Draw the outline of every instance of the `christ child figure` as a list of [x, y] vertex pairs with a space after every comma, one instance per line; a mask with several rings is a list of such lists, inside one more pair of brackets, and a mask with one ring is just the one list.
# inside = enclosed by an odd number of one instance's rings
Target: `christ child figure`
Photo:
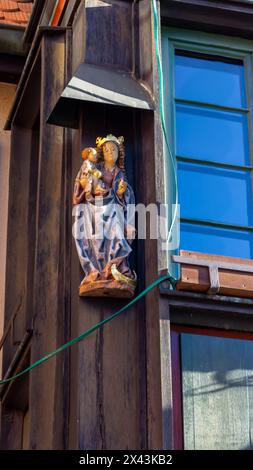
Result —
[[102, 173], [99, 169], [97, 164], [99, 159], [98, 153], [96, 149], [92, 147], [87, 147], [82, 152], [82, 158], [84, 161], [77, 175], [75, 182], [74, 194], [73, 199], [73, 205], [78, 204], [83, 202], [88, 199], [91, 195], [96, 196], [100, 196], [105, 195], [107, 191], [104, 184], [102, 180]]

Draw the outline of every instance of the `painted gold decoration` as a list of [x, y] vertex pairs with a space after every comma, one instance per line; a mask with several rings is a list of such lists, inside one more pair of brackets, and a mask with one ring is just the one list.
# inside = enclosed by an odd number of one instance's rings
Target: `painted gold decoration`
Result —
[[105, 138], [97, 137], [96, 142], [97, 147], [100, 148], [102, 147], [105, 142], [109, 141], [114, 142], [118, 145], [122, 145], [124, 142], [124, 138], [125, 137], [121, 136], [117, 138], [111, 134], [108, 134]]
[[82, 150], [83, 163], [76, 177], [73, 198], [73, 203], [75, 207], [75, 220], [73, 233], [80, 262], [85, 275], [79, 289], [79, 295], [87, 296], [133, 297], [136, 285], [136, 275], [130, 268], [128, 259], [131, 252], [131, 244], [135, 235], [134, 216], [129, 218], [129, 206], [134, 212], [134, 193], [126, 178], [124, 162], [125, 157], [124, 138], [110, 134], [96, 139], [96, 148], [88, 147]]
[[134, 279], [128, 277], [122, 274], [117, 268], [116, 264], [113, 264], [111, 268], [111, 272], [113, 277], [116, 281], [121, 281], [131, 285], [135, 287], [136, 285], [137, 276], [136, 275], [134, 271]]

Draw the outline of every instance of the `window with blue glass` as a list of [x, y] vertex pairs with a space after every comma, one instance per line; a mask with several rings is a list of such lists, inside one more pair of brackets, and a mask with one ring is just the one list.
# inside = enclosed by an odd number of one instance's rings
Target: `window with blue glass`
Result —
[[251, 114], [246, 81], [245, 65], [243, 60], [217, 55], [212, 55], [176, 48], [174, 48], [174, 98], [175, 120], [175, 147], [177, 162], [181, 228], [181, 238], [180, 247], [183, 249], [230, 256], [253, 258], [253, 211], [252, 188], [252, 165], [250, 155], [250, 124]]

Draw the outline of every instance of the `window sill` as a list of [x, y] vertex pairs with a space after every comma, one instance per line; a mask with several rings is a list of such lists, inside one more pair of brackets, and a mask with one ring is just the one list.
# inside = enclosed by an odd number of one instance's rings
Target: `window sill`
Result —
[[206, 254], [182, 250], [179, 256], [174, 256], [173, 260], [181, 265], [181, 278], [178, 282], [176, 288], [181, 291], [191, 291], [212, 294], [218, 294], [230, 296], [253, 298], [253, 260], [245, 259]]

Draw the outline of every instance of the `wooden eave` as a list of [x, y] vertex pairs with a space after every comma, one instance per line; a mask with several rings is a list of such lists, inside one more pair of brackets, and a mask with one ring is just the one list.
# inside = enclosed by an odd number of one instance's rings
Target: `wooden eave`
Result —
[[25, 32], [24, 39], [24, 44], [31, 44], [34, 40], [36, 36], [38, 27], [48, 27], [50, 26], [53, 13], [57, 4], [56, 0], [49, 0], [43, 1], [39, 0], [35, 0], [35, 2], [30, 20]]
[[73, 22], [74, 16], [81, 3], [82, 0], [69, 0], [64, 13], [61, 23], [62, 26], [68, 26], [72, 24]]
[[[31, 44], [35, 38], [36, 32], [38, 25], [43, 26], [48, 26], [56, 5], [56, 0], [48, 0], [44, 2], [40, 0], [36, 0], [33, 9], [31, 17], [24, 36], [24, 44]], [[67, 4], [64, 8], [64, 12], [63, 17], [61, 23], [62, 26], [67, 26], [71, 24], [73, 20], [75, 14], [82, 0], [68, 0]]]
[[34, 6], [32, 11], [31, 16], [24, 35], [24, 43], [28, 44], [31, 43], [34, 36], [42, 13], [44, 8], [45, 8], [45, 3], [40, 0], [35, 0]]
[[25, 62], [25, 58], [27, 54], [27, 47], [25, 47], [23, 43], [23, 39], [25, 28], [24, 26], [1, 24], [0, 22], [0, 81], [8, 83], [18, 83], [24, 67]]
[[227, 34], [252, 39], [253, 37], [253, 3], [248, 2], [226, 1], [190, 0], [160, 0], [161, 21], [163, 25], [200, 30], [209, 32], [213, 32], [221, 34]]
[[25, 28], [24, 26], [8, 25], [4, 24], [0, 24], [0, 53], [21, 56], [26, 56], [27, 50], [23, 44], [23, 39]]

